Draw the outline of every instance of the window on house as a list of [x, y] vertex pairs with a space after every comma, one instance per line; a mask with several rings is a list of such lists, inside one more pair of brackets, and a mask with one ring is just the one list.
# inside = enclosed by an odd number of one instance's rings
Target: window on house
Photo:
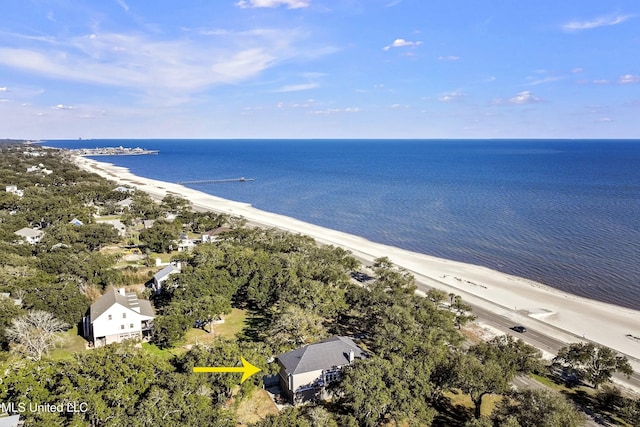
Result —
[[121, 329], [124, 330], [125, 329], [125, 325], [121, 325]]
[[130, 328], [134, 328], [134, 324], [132, 322], [130, 325]]
[[112, 320], [112, 315], [108, 315], [108, 320]]
[[123, 313], [122, 316], [123, 319], [126, 318], [126, 313]]

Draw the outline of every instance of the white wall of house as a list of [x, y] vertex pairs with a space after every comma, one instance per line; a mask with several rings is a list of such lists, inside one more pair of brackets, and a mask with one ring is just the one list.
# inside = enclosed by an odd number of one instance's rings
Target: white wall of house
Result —
[[141, 322], [145, 320], [150, 320], [153, 318], [141, 314], [119, 304], [115, 304], [108, 309], [100, 316], [92, 321], [93, 336], [97, 346], [100, 337], [105, 337], [106, 341], [105, 344], [109, 344], [115, 342], [120, 342], [125, 339], [143, 335]]
[[294, 392], [303, 386], [311, 385], [313, 382], [322, 377], [323, 370], [315, 370], [317, 371], [303, 372], [305, 373], [296, 374], [292, 375], [293, 384], [293, 390]]

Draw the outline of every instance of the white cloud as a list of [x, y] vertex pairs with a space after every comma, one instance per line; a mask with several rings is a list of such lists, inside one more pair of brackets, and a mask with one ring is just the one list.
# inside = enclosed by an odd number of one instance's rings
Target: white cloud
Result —
[[123, 0], [116, 0], [119, 5], [127, 12], [129, 11], [129, 7], [125, 1]]
[[571, 21], [561, 26], [564, 31], [571, 32], [592, 29], [604, 26], [610, 26], [620, 24], [628, 20], [633, 17], [630, 15], [609, 15], [605, 16], [598, 17], [592, 20], [582, 21]]
[[395, 48], [400, 47], [416, 47], [422, 44], [422, 41], [408, 41], [404, 39], [400, 38], [399, 38], [392, 41], [394, 42], [389, 45], [384, 47], [383, 50], [387, 51], [393, 47]]
[[460, 57], [458, 56], [450, 55], [448, 56], [439, 56], [439, 58], [438, 59], [442, 61], [456, 61], [460, 59]]
[[318, 87], [320, 85], [317, 83], [307, 83], [303, 84], [291, 85], [284, 86], [280, 88], [273, 91], [274, 92], [291, 92], [308, 90], [313, 89]]
[[243, 8], [274, 8], [278, 7], [282, 5], [290, 9], [304, 8], [310, 6], [310, 0], [241, 0], [236, 3], [236, 6]]
[[6, 87], [0, 87], [0, 92], [7, 92], [10, 90]]
[[55, 79], [129, 88], [142, 93], [163, 93], [184, 96], [221, 84], [233, 84], [256, 76], [280, 61], [294, 57], [306, 57], [320, 54], [310, 49], [296, 49], [294, 45], [305, 37], [295, 30], [260, 29], [247, 32], [228, 33], [223, 40], [195, 39], [153, 40], [149, 36], [137, 34], [101, 33], [56, 40], [53, 44], [48, 40], [25, 48], [0, 47], [0, 66], [5, 66]]
[[543, 100], [533, 95], [531, 91], [523, 91], [518, 93], [513, 97], [506, 99], [497, 99], [492, 103], [499, 105], [507, 104], [520, 105], [530, 104], [542, 102]]
[[342, 113], [357, 113], [363, 111], [358, 107], [348, 107], [343, 109], [339, 108], [329, 108], [322, 110], [313, 110], [308, 112], [309, 114], [316, 115], [328, 115]]
[[563, 79], [563, 77], [553, 76], [543, 78], [539, 79], [529, 79], [531, 80], [528, 84], [528, 86], [534, 86], [547, 83], [558, 81]]
[[598, 118], [598, 122], [605, 123], [609, 123], [614, 122], [612, 121], [614, 120], [609, 117], [603, 117], [599, 119]]
[[623, 84], [631, 84], [640, 83], [640, 75], [635, 75], [628, 74], [621, 76], [618, 81], [618, 83]]
[[592, 81], [593, 84], [601, 85], [605, 85], [610, 83], [609, 80], [603, 79], [597, 79]]
[[71, 110], [75, 108], [71, 106], [66, 106], [62, 104], [59, 104], [54, 107], [53, 108], [57, 110]]
[[585, 70], [583, 68], [577, 67], [571, 70], [572, 73], [581, 73]]
[[438, 98], [439, 101], [444, 102], [452, 102], [458, 100], [465, 95], [461, 91], [457, 90], [452, 92], [444, 94], [439, 97]]

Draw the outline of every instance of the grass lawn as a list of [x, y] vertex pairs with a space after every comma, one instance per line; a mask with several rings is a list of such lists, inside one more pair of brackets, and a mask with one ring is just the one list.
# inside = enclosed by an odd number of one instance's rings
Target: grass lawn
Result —
[[256, 389], [250, 396], [243, 399], [237, 405], [236, 413], [239, 424], [245, 426], [251, 423], [257, 422], [263, 419], [270, 414], [278, 414], [278, 410], [266, 391], [262, 389]]
[[146, 343], [142, 343], [142, 349], [146, 351], [151, 354], [155, 355], [163, 359], [170, 359], [175, 356], [185, 353], [187, 350], [179, 347], [170, 349], [161, 349], [154, 344], [148, 343], [144, 342]]
[[213, 342], [218, 338], [233, 338], [246, 327], [247, 311], [235, 308], [233, 308], [230, 314], [223, 316], [225, 322], [221, 324], [217, 324], [213, 325], [213, 335], [201, 329], [192, 328], [187, 331], [185, 338], [185, 344], [190, 344], [192, 345], [197, 343], [204, 344]]
[[53, 359], [58, 360], [71, 358], [74, 353], [86, 350], [86, 340], [80, 336], [78, 334], [77, 326], [75, 326], [67, 331], [58, 333], [59, 341], [54, 349], [50, 351], [49, 356]]
[[[474, 409], [474, 405], [469, 396], [458, 391], [457, 395], [451, 392], [445, 392], [444, 395], [445, 397], [449, 398], [452, 406], [461, 406], [469, 410], [472, 415]], [[493, 411], [498, 402], [502, 399], [502, 395], [489, 394], [484, 396], [482, 400], [481, 413], [484, 416], [489, 416]]]
[[158, 258], [160, 259], [162, 263], [166, 263], [170, 262], [171, 258], [179, 253], [178, 251], [174, 251], [170, 253], [156, 253], [154, 252], [150, 254], [151, 258]]

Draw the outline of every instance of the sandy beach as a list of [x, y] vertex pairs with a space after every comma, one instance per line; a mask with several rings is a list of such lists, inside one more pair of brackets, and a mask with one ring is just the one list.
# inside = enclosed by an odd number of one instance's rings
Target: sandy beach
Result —
[[640, 371], [640, 311], [625, 308], [572, 295], [533, 281], [499, 272], [483, 267], [439, 258], [369, 241], [360, 237], [314, 225], [281, 215], [259, 210], [247, 204], [227, 200], [175, 184], [134, 176], [128, 169], [89, 159], [75, 156], [74, 160], [82, 169], [93, 172], [113, 181], [135, 187], [160, 199], [169, 192], [181, 195], [191, 201], [194, 207], [243, 217], [253, 223], [311, 236], [321, 243], [339, 246], [368, 261], [386, 255], [397, 265], [403, 267], [413, 273], [419, 281], [449, 293], [459, 294], [470, 303], [511, 319], [513, 323], [533, 328], [545, 334], [567, 343], [588, 340], [610, 347], [628, 356], [636, 371]]

